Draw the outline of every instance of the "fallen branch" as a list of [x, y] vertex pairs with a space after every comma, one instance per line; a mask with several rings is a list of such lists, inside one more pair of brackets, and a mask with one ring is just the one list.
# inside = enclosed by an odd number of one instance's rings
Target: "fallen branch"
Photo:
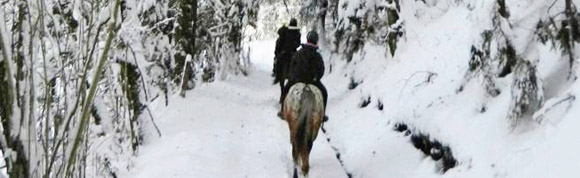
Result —
[[431, 83], [433, 77], [435, 77], [439, 74], [436, 74], [438, 73], [428, 72], [428, 76], [427, 77], [424, 81], [420, 83], [415, 85], [414, 87], [418, 87], [419, 86], [427, 83]]
[[[547, 113], [554, 108], [559, 105], [565, 102], [565, 101], [569, 101], [571, 102], [575, 100], [575, 96], [573, 95], [569, 95], [569, 96], [558, 101], [553, 104], [549, 107], [545, 109], [542, 113], [537, 116], [535, 116], [534, 115], [533, 120], [539, 123], [542, 123], [544, 119], [546, 113]], [[571, 105], [566, 108], [569, 109]]]
[[150, 117], [151, 121], [155, 128], [160, 138], [162, 135], [159, 128], [158, 127], [150, 110], [148, 106], [144, 107], [146, 108]]
[[402, 95], [403, 90], [404, 90], [408, 83], [412, 78], [418, 74], [424, 73], [428, 74], [427, 80], [414, 86], [416, 87], [422, 84], [427, 82], [431, 82], [431, 78], [434, 76], [438, 76], [436, 75], [438, 74], [430, 71], [418, 71], [412, 74], [411, 75], [411, 76], [406, 79], [405, 78], [405, 82], [399, 93], [398, 100], [399, 102]]
[[136, 58], [136, 54], [135, 52], [131, 46], [132, 45], [129, 45], [129, 49], [131, 50], [135, 64], [137, 68], [139, 71], [140, 76], [142, 85], [143, 87], [144, 92], [146, 101], [149, 102], [147, 89], [147, 85], [145, 84], [145, 80], [143, 76], [144, 75], [139, 66]]

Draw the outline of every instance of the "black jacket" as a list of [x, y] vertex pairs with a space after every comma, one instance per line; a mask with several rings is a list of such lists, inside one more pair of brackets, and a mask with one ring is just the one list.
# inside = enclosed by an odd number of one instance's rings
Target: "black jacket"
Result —
[[278, 31], [279, 37], [276, 42], [275, 55], [278, 56], [285, 55], [289, 55], [293, 54], [300, 45], [300, 39], [301, 35], [299, 29], [295, 27], [290, 27], [282, 26]]
[[317, 51], [318, 47], [308, 44], [302, 44], [302, 48], [298, 51], [295, 54], [291, 61], [290, 66], [288, 79], [295, 82], [314, 83], [319, 82], [324, 73], [325, 69], [323, 60], [321, 56]]

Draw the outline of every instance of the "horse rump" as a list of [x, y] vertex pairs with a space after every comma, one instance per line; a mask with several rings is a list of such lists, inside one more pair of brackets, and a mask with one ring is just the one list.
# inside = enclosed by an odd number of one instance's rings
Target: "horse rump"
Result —
[[317, 136], [318, 131], [320, 128], [324, 115], [324, 107], [322, 93], [315, 85], [301, 83], [297, 83], [291, 87], [283, 103], [283, 118], [288, 122], [292, 146], [292, 153], [294, 162], [296, 166], [300, 167], [300, 171], [303, 175], [307, 175], [309, 167], [309, 156], [313, 143]]

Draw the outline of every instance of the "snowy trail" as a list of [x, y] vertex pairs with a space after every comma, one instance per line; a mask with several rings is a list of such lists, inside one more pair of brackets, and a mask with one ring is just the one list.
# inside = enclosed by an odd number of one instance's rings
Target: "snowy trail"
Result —
[[[267, 60], [261, 61], [257, 60], [255, 66], [263, 66], [246, 77], [233, 77], [225, 81], [220, 81], [203, 85], [188, 93], [187, 98], [172, 97], [168, 106], [164, 106], [164, 102], [157, 102], [158, 106], [153, 106], [154, 114], [163, 136], [158, 138], [154, 135], [148, 135], [146, 141], [139, 154], [134, 167], [127, 177], [144, 178], [171, 177], [177, 178], [204, 177], [292, 177], [291, 147], [287, 123], [276, 116], [278, 107], [277, 100], [279, 93], [278, 85], [271, 85], [272, 78], [265, 72]], [[333, 152], [322, 130], [314, 144], [311, 156], [311, 166], [310, 177], [348, 177]]]
[[[542, 116], [540, 123], [534, 118], [525, 118], [529, 123], [515, 131], [509, 128], [506, 117], [514, 100], [514, 75], [493, 79], [494, 88], [501, 92], [496, 96], [490, 96], [483, 72], [472, 78], [466, 76], [472, 56], [471, 48], [482, 43], [482, 32], [488, 31], [494, 22], [489, 16], [495, 14], [496, 2], [473, 2], [457, 5], [449, 5], [443, 13], [440, 8], [447, 4], [441, 3], [403, 3], [400, 17], [404, 19], [405, 38], [397, 43], [396, 56], [389, 55], [384, 46], [367, 41], [349, 63], [340, 55], [335, 55], [324, 49], [320, 50], [327, 66], [322, 82], [326, 85], [329, 95], [327, 110], [329, 121], [324, 124], [325, 133], [321, 132], [314, 144], [311, 156], [311, 178], [344, 177], [364, 178], [389, 177], [414, 178], [475, 177], [479, 178], [580, 177], [580, 144], [577, 140], [580, 110], [576, 97], [580, 91], [578, 82], [566, 80], [568, 64], [560, 61], [561, 55], [549, 45], [519, 43], [534, 34], [527, 28], [515, 26], [514, 47], [531, 47], [529, 60], [539, 60], [537, 70], [544, 87], [545, 105], [533, 115]], [[248, 77], [236, 76], [209, 84], [201, 84], [184, 98], [172, 97], [168, 107], [161, 98], [150, 106], [164, 137], [158, 138], [153, 130], [146, 130], [145, 141], [128, 173], [119, 177], [151, 178], [166, 177], [184, 178], [189, 177], [292, 177], [291, 149], [287, 124], [276, 116], [279, 87], [271, 84], [270, 74], [275, 43], [271, 41], [252, 41], [250, 57], [254, 69]], [[396, 122], [410, 125], [413, 134], [421, 133], [448, 146], [457, 162], [456, 166], [443, 174], [440, 168], [443, 161], [436, 161], [415, 148], [409, 136], [392, 130]], [[512, 14], [534, 14], [543, 1], [512, 1]], [[350, 12], [356, 12], [354, 3], [349, 3]], [[492, 46], [503, 43], [493, 39]]]
[[[249, 177], [253, 178], [268, 177], [284, 178], [293, 176], [293, 167], [291, 155], [291, 147], [287, 123], [276, 116], [278, 109], [279, 85], [271, 85], [272, 79], [270, 75], [273, 56], [274, 41], [259, 41], [251, 44], [252, 48], [251, 59], [253, 69], [248, 76], [232, 76], [225, 80], [201, 85], [189, 92], [185, 98], [172, 96], [167, 107], [163, 99], [159, 99], [150, 105], [157, 123], [162, 133], [162, 137], [158, 137], [153, 129], [145, 133], [145, 141], [130, 171], [121, 177], [148, 178], [169, 177], [174, 178], [221, 177]], [[347, 89], [346, 84], [347, 80], [341, 75], [328, 75], [323, 80], [329, 92], [329, 101], [327, 113], [330, 119], [323, 126], [325, 131], [320, 130], [311, 153], [309, 178], [384, 177], [443, 177], [439, 173], [435, 162], [418, 151], [409, 141], [409, 137], [393, 131], [393, 126], [376, 107], [359, 108], [360, 94]], [[330, 57], [322, 51], [327, 64]]]

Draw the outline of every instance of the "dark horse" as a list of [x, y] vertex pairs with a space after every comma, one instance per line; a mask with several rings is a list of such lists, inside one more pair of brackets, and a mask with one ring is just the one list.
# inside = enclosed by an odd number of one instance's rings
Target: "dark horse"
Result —
[[289, 62], [288, 62], [290, 58], [286, 59], [282, 59], [281, 57], [276, 57], [275, 59], [274, 68], [275, 82], [273, 83], [279, 82], [280, 89], [281, 93], [279, 100], [280, 103], [282, 103], [283, 97], [283, 93], [286, 83], [288, 73], [289, 69]]
[[307, 176], [309, 169], [309, 155], [313, 145], [313, 143], [321, 126], [325, 112], [322, 93], [315, 85], [301, 83], [297, 83], [291, 87], [283, 103], [283, 117], [288, 123], [290, 131], [290, 138], [292, 145], [292, 153], [295, 169], [294, 168], [295, 174], [297, 169], [301, 176]]

